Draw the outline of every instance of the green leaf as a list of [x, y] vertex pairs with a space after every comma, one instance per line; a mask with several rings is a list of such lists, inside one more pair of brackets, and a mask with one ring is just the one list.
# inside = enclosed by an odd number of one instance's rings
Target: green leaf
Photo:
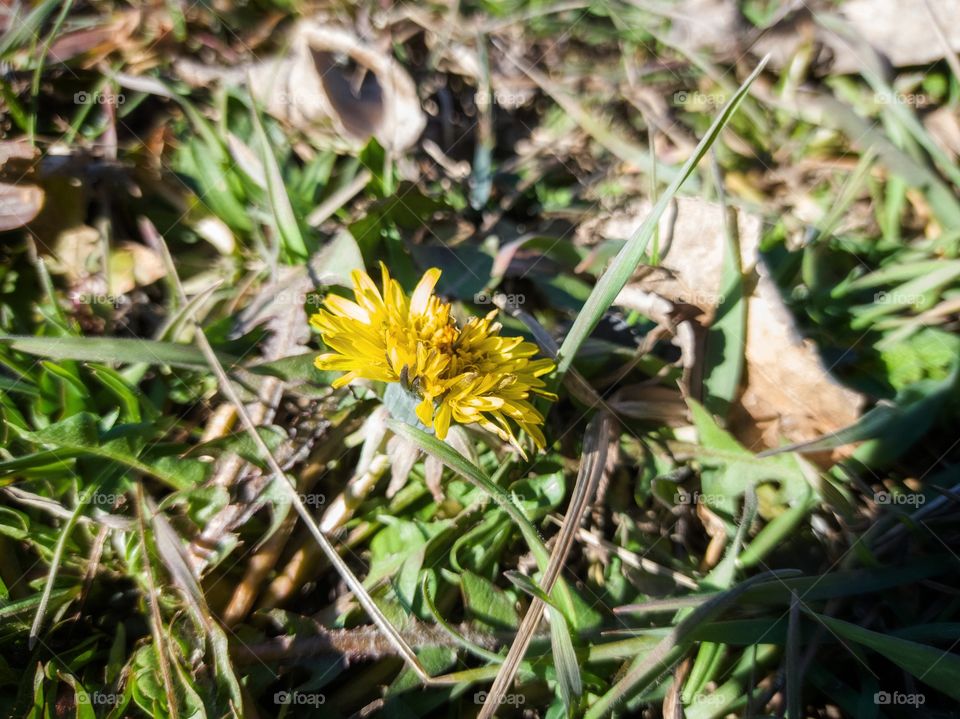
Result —
[[451, 524], [449, 520], [429, 523], [414, 522], [392, 517], [385, 518], [388, 522], [386, 527], [378, 532], [370, 542], [370, 567], [364, 585], [370, 587], [382, 578], [392, 576], [410, 561], [416, 562], [418, 567], [422, 563], [425, 550], [431, 539], [447, 529]]
[[363, 258], [356, 240], [350, 232], [342, 230], [326, 243], [310, 261], [311, 268], [315, 268], [314, 276], [317, 281], [324, 285], [338, 284], [349, 288], [352, 284], [351, 273], [355, 270], [364, 270]]
[[749, 486], [774, 481], [781, 485], [776, 497], [780, 504], [789, 504], [806, 495], [809, 486], [796, 459], [788, 455], [773, 457], [759, 458], [739, 444], [733, 436], [719, 427], [708, 411], [694, 400], [688, 399], [691, 415], [698, 432], [701, 447], [695, 450], [702, 467], [701, 473], [702, 495], [705, 502], [733, 517], [737, 499]]
[[549, 559], [549, 555], [538, 533], [527, 517], [510, 496], [490, 480], [481, 469], [459, 454], [452, 448], [417, 428], [392, 418], [387, 420], [388, 426], [397, 434], [408, 439], [430, 454], [436, 457], [448, 467], [485, 492], [514, 520], [527, 542], [541, 570], [545, 572]]
[[465, 608], [473, 620], [494, 630], [516, 630], [519, 623], [519, 619], [514, 600], [505, 592], [487, 579], [469, 571], [464, 571], [460, 576], [461, 590], [463, 594]]
[[[428, 453], [438, 458], [441, 462], [486, 493], [507, 513], [516, 524], [530, 549], [541, 572], [546, 572], [549, 562], [549, 554], [538, 532], [527, 517], [510, 496], [488, 478], [481, 469], [474, 465], [446, 444], [416, 428], [391, 418], [386, 421], [391, 430], [397, 434], [408, 439]], [[577, 615], [572, 591], [562, 579], [558, 579], [555, 589], [557, 599], [565, 614], [571, 618]]]
[[426, 432], [432, 433], [432, 428], [428, 428], [420, 422], [416, 414], [416, 407], [420, 400], [410, 393], [403, 389], [400, 383], [393, 382], [388, 384], [383, 397], [383, 403], [387, 408], [391, 416], [395, 419]]
[[563, 615], [555, 607], [547, 605], [550, 621], [551, 645], [553, 652], [553, 660], [557, 675], [558, 683], [562, 699], [569, 715], [582, 693], [583, 689], [578, 660], [573, 645], [569, 628]]
[[736, 211], [723, 204], [722, 209], [725, 214], [724, 228], [725, 246], [722, 265], [720, 301], [716, 309], [715, 317], [707, 333], [706, 346], [704, 386], [706, 390], [705, 405], [711, 412], [725, 417], [739, 390], [744, 366], [743, 350], [745, 346], [747, 307], [745, 300]]

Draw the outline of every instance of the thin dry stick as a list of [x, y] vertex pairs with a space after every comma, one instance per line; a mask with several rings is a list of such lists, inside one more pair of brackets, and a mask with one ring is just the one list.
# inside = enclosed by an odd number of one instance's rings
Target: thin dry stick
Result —
[[307, 224], [313, 227], [318, 227], [350, 200], [367, 185], [372, 177], [372, 173], [366, 169], [362, 169], [353, 180], [344, 187], [334, 192], [330, 197], [315, 208], [307, 217]]
[[[334, 568], [340, 575], [366, 612], [395, 647], [398, 653], [425, 684], [447, 683], [430, 677], [419, 661], [414, 651], [376, 605], [370, 595], [314, 521], [309, 511], [301, 499], [294, 485], [285, 475], [268, 447], [257, 431], [253, 421], [233, 386], [202, 329], [190, 315], [194, 323], [196, 341], [216, 377], [221, 391], [234, 405], [247, 433], [268, 465], [273, 479], [288, 494], [291, 504]], [[159, 245], [169, 272], [177, 289], [181, 302], [187, 303], [186, 295], [165, 241], [161, 241]]]
[[679, 585], [694, 590], [699, 589], [699, 583], [687, 576], [606, 540], [596, 536], [585, 529], [580, 528], [577, 535], [583, 543], [597, 547], [614, 554], [625, 564], [631, 567], [656, 576], [661, 576], [669, 578]]
[[[602, 410], [591, 421], [585, 434], [583, 458], [569, 507], [541, 583], [544, 592], [550, 593], [568, 557], [585, 511], [595, 493], [597, 487], [608, 466], [607, 457], [614, 431], [614, 418], [608, 413]], [[501, 705], [501, 701], [517, 672], [545, 608], [544, 602], [538, 598], [534, 598], [519, 628], [518, 633], [488, 693], [478, 719], [490, 719]]]
[[174, 691], [171, 673], [167, 655], [164, 649], [163, 635], [160, 630], [162, 623], [158, 601], [158, 594], [150, 563], [144, 516], [144, 497], [142, 484], [138, 483], [136, 488], [137, 510], [137, 525], [149, 594], [148, 603], [151, 613], [150, 627], [167, 699], [170, 714], [173, 719], [178, 719], [179, 711], [176, 695]]

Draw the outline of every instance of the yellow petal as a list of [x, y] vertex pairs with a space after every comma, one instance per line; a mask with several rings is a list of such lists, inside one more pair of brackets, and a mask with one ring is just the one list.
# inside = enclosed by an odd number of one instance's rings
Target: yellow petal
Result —
[[415, 411], [418, 418], [424, 425], [429, 427], [433, 422], [433, 418], [434, 410], [432, 401], [426, 398], [418, 404]]
[[437, 268], [430, 268], [423, 276], [417, 285], [411, 298], [410, 307], [410, 313], [421, 315], [427, 311], [429, 301], [442, 271]]
[[451, 418], [451, 409], [448, 403], [441, 403], [440, 407], [435, 416], [433, 422], [434, 427], [437, 438], [442, 440], [445, 439], [449, 429]]
[[335, 314], [348, 317], [357, 321], [364, 323], [369, 323], [370, 318], [368, 312], [355, 303], [345, 299], [336, 295], [329, 295], [324, 302], [325, 306]]
[[331, 385], [334, 389], [338, 389], [342, 387], [347, 385], [355, 379], [357, 378], [357, 374], [354, 372], [348, 372], [348, 373], [336, 379]]

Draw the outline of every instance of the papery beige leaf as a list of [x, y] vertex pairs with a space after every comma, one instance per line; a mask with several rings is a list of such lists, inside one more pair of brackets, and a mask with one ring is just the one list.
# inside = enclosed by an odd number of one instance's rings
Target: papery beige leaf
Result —
[[45, 193], [39, 185], [32, 182], [34, 165], [39, 155], [38, 151], [27, 143], [18, 141], [0, 142], [0, 176], [4, 181], [0, 182], [0, 232], [12, 230], [27, 224], [37, 217], [44, 205]]
[[[812, 43], [817, 47], [819, 65], [833, 74], [857, 73], [862, 67], [862, 60], [855, 49], [834, 33], [821, 26], [818, 20], [833, 10], [812, 10], [806, 6], [783, 17], [758, 37], [750, 36], [756, 31], [742, 19], [735, 4], [726, 0], [686, 0], [668, 8], [653, 6], [653, 12], [669, 19], [671, 26], [667, 36], [669, 42], [690, 51], [708, 50], [733, 58], [742, 54], [744, 45], [749, 43], [751, 52], [759, 55], [770, 54], [772, 67], [786, 68], [802, 45]], [[879, 52], [895, 67], [924, 65], [944, 59], [945, 47], [935, 36], [931, 16], [924, 4], [929, 1], [934, 16], [953, 52], [960, 52], [960, 4], [953, 0], [847, 0], [836, 9], [856, 35]]]
[[387, 455], [390, 461], [391, 478], [385, 493], [388, 499], [392, 499], [405, 485], [419, 454], [419, 449], [411, 441], [396, 435], [389, 439], [387, 446]]
[[112, 251], [110, 257], [110, 291], [115, 294], [122, 294], [132, 291], [135, 287], [149, 285], [165, 276], [166, 270], [161, 257], [151, 249], [143, 245], [131, 242], [123, 244]]
[[[693, 305], [710, 317], [722, 299], [721, 281], [724, 246], [724, 226], [720, 205], [696, 198], [681, 197], [677, 199], [675, 212], [661, 222], [659, 242], [660, 263], [658, 267], [645, 269], [641, 272], [643, 279], [639, 286], [644, 291], [654, 293], [676, 304]], [[599, 233], [604, 239], [624, 239], [629, 237], [643, 221], [652, 208], [649, 202], [640, 202], [607, 218], [596, 227], [584, 228], [581, 233]], [[739, 211], [738, 222], [741, 256], [744, 270], [748, 272], [756, 266], [762, 226], [759, 218]]]
[[303, 22], [294, 30], [289, 55], [266, 61], [250, 69], [249, 78], [251, 92], [262, 102], [269, 113], [302, 131], [320, 144], [357, 151], [373, 137], [388, 150], [403, 151], [417, 140], [426, 124], [414, 83], [408, 74], [390, 55], [364, 42], [348, 30], [315, 22]]
[[[808, 440], [852, 424], [859, 417], [865, 398], [835, 381], [822, 361], [813, 343], [800, 336], [793, 318], [758, 255], [762, 227], [760, 219], [741, 211], [738, 215], [740, 250], [744, 273], [755, 278], [755, 288], [747, 300], [746, 380], [735, 416], [734, 432], [749, 445], [778, 446], [784, 437], [793, 442]], [[643, 311], [660, 323], [670, 303], [692, 305], [702, 310], [705, 323], [709, 321], [722, 299], [723, 217], [720, 206], [700, 199], [678, 198], [675, 220], [661, 226], [660, 267], [639, 269], [636, 280], [626, 287], [616, 303]], [[650, 203], [640, 203], [587, 229], [607, 239], [627, 238], [649, 213]], [[677, 337], [683, 347], [689, 344], [689, 338]]]
[[100, 234], [97, 229], [87, 225], [78, 225], [63, 230], [58, 235], [53, 254], [48, 263], [51, 272], [66, 275], [71, 284], [75, 284], [101, 268], [102, 247]]
[[924, 116], [923, 123], [933, 140], [939, 145], [941, 149], [948, 153], [956, 160], [960, 155], [960, 112], [954, 107], [944, 106]]
[[44, 192], [39, 186], [31, 184], [12, 185], [5, 183], [0, 183], [0, 232], [12, 230], [27, 224], [35, 218], [43, 207], [44, 199]]
[[441, 461], [432, 455], [426, 458], [424, 467], [425, 475], [425, 482], [433, 497], [437, 503], [441, 503], [444, 498], [441, 483], [443, 469], [443, 465]]

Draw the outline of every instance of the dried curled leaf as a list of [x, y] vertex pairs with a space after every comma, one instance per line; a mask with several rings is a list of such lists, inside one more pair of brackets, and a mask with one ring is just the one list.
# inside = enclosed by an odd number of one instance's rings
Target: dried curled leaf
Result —
[[[747, 330], [744, 351], [746, 376], [734, 415], [736, 434], [749, 445], [758, 443], [771, 448], [780, 444], [782, 436], [794, 441], [805, 441], [855, 423], [864, 404], [863, 396], [839, 384], [830, 374], [812, 343], [800, 336], [793, 318], [758, 255], [761, 230], [760, 219], [740, 211], [738, 219], [740, 254], [745, 275], [756, 275], [747, 299]], [[660, 304], [695, 305], [708, 321], [723, 300], [722, 269], [724, 240], [722, 211], [719, 205], [694, 198], [679, 198], [674, 220], [661, 226], [661, 266], [641, 271], [641, 278], [627, 286], [618, 298], [618, 304], [633, 307], [660, 321], [666, 321], [653, 310]], [[626, 237], [645, 219], [650, 204], [641, 204], [609, 219], [597, 228], [601, 236], [612, 238]], [[649, 309], [637, 303], [635, 297], [647, 297]]]
[[263, 103], [270, 114], [289, 123], [312, 138], [325, 144], [343, 145], [354, 151], [361, 148], [373, 137], [387, 149], [400, 151], [412, 145], [420, 135], [426, 123], [412, 79], [391, 56], [364, 42], [347, 30], [317, 23], [302, 23], [294, 32], [291, 54], [252, 67], [249, 80], [251, 92]]
[[44, 204], [45, 196], [43, 189], [32, 181], [39, 152], [25, 142], [10, 141], [0, 143], [0, 201], [0, 232], [12, 230], [30, 223], [40, 212]]

